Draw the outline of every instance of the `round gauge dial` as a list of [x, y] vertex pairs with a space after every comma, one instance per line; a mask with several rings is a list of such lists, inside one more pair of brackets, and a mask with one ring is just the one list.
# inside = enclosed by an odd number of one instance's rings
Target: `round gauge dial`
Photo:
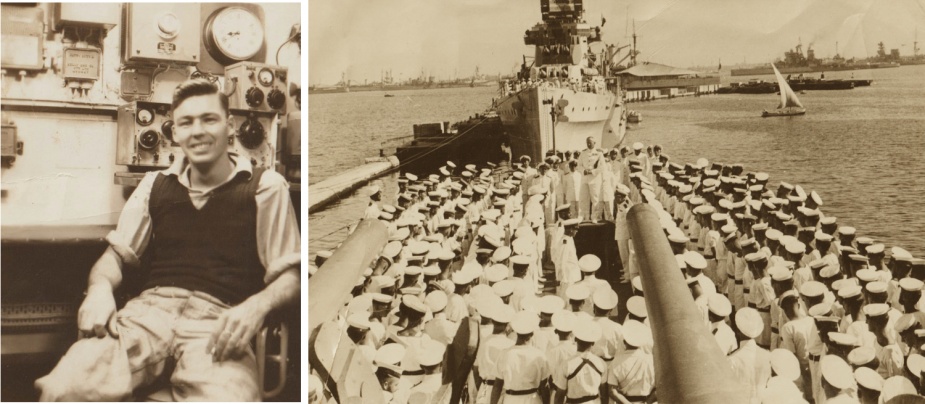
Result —
[[216, 12], [207, 26], [206, 36], [221, 55], [232, 60], [239, 61], [248, 60], [257, 54], [262, 49], [264, 38], [264, 28], [259, 18], [251, 11], [238, 7], [227, 7]]
[[267, 68], [261, 68], [258, 74], [258, 80], [260, 84], [264, 86], [269, 86], [273, 84], [274, 78], [273, 72]]
[[142, 108], [137, 111], [136, 120], [139, 125], [144, 126], [150, 125], [153, 121], [154, 117], [154, 112], [148, 109]]
[[157, 22], [158, 34], [162, 37], [168, 39], [176, 37], [180, 29], [180, 22], [178, 17], [174, 14], [168, 12], [157, 18]]
[[143, 149], [148, 150], [152, 150], [156, 148], [160, 141], [158, 134], [153, 130], [146, 130], [139, 135], [138, 141], [138, 145]]

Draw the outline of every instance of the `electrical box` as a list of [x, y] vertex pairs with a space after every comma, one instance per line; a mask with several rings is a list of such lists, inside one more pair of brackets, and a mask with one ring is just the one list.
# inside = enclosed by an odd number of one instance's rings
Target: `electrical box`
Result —
[[262, 5], [254, 3], [206, 3], [201, 3], [200, 24], [203, 39], [200, 43], [200, 62], [196, 67], [201, 71], [216, 75], [223, 75], [226, 66], [243, 61], [247, 61], [263, 63], [266, 59], [265, 14]]
[[127, 63], [157, 63], [161, 62], [183, 64], [195, 64], [199, 62], [200, 50], [200, 5], [195, 3], [125, 3], [123, 37], [123, 60]]
[[118, 108], [116, 164], [138, 167], [167, 168], [174, 159], [182, 157], [183, 152], [173, 139], [173, 123], [170, 104], [138, 101], [124, 105]]
[[52, 25], [55, 30], [61, 30], [64, 26], [77, 27], [101, 28], [107, 31], [119, 24], [121, 11], [121, 4], [117, 3], [88, 3], [77, 2], [73, 3], [51, 3], [53, 8], [52, 17]]
[[271, 111], [255, 111], [231, 109], [231, 114], [234, 120], [235, 128], [235, 135], [229, 149], [240, 156], [249, 159], [253, 166], [260, 167], [270, 170], [275, 170], [278, 141], [278, 115]]
[[[170, 104], [140, 101], [122, 105], [118, 110], [116, 164], [129, 166], [137, 171], [168, 168], [176, 159], [184, 157], [183, 151], [175, 139], [174, 125]], [[275, 168], [278, 131], [275, 112], [231, 110], [234, 129], [229, 139], [228, 150], [250, 160], [256, 166], [271, 169]]]
[[44, 14], [42, 10], [36, 7], [26, 7], [3, 4], [0, 26], [0, 46], [3, 50], [0, 57], [0, 65], [4, 69], [27, 70], [44, 70]]
[[225, 86], [227, 94], [229, 87], [234, 90], [229, 97], [229, 103], [232, 108], [262, 111], [270, 111], [284, 113], [288, 102], [288, 69], [284, 67], [251, 62], [240, 62], [227, 67], [225, 71]]
[[23, 143], [17, 139], [17, 126], [11, 123], [2, 123], [2, 135], [0, 135], [0, 158], [5, 165], [11, 164], [15, 159], [17, 155], [22, 155], [23, 149]]

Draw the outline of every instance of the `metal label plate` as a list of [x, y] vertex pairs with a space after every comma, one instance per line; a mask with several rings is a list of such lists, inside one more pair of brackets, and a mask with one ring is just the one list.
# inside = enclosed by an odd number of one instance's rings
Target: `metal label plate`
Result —
[[100, 79], [101, 67], [101, 52], [97, 49], [85, 49], [69, 48], [64, 50], [64, 63], [63, 75], [65, 79], [73, 79], [96, 80]]

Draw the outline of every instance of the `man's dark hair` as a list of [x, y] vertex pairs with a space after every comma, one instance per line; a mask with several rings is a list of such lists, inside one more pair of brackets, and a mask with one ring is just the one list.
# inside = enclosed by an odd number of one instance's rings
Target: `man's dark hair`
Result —
[[227, 95], [220, 91], [217, 85], [203, 78], [188, 80], [180, 84], [174, 91], [171, 109], [176, 110], [179, 105], [188, 98], [196, 96], [205, 95], [217, 94], [221, 103], [223, 109], [228, 116], [229, 112], [229, 101]]

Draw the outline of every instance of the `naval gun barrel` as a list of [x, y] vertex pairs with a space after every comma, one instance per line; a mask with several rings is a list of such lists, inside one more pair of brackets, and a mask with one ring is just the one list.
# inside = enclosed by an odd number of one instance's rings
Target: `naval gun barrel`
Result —
[[357, 281], [388, 240], [388, 232], [386, 226], [377, 219], [364, 219], [357, 226], [355, 230], [325, 262], [311, 278], [308, 291], [309, 325], [310, 332], [326, 322], [334, 318], [346, 302], [352, 297], [351, 292]]
[[638, 204], [628, 211], [627, 217], [630, 233], [640, 268], [640, 274], [654, 342], [654, 359], [656, 375], [656, 389], [659, 402], [672, 403], [737, 403], [748, 402], [748, 395], [735, 379], [732, 368], [705, 324], [681, 273], [654, 208], [646, 204]]

